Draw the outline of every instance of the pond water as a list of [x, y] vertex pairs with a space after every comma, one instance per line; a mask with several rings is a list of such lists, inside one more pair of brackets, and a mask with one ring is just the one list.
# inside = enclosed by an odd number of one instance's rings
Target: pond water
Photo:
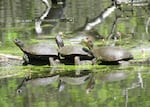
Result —
[[[67, 107], [93, 107], [97, 107], [101, 106], [112, 107], [116, 106], [117, 107], [135, 107], [133, 106], [142, 107], [149, 107], [150, 102], [149, 101], [150, 96], [149, 91], [150, 87], [149, 82], [149, 78], [150, 74], [149, 67], [137, 66], [138, 67], [133, 66], [127, 67], [113, 66], [94, 66], [96, 67], [91, 66], [79, 67], [81, 75], [75, 76], [75, 73], [77, 68], [69, 66], [61, 67], [57, 68], [56, 74], [50, 75], [50, 67], [47, 66], [43, 67], [31, 67], [25, 68], [21, 67], [9, 68], [10, 73], [16, 74], [6, 78], [1, 78], [0, 82], [1, 84], [0, 90], [1, 96], [0, 101], [0, 105], [4, 107], [9, 107], [7, 106], [16, 107]], [[23, 82], [24, 78], [26, 78], [21, 75], [30, 75], [31, 77], [30, 79]], [[60, 80], [66, 82], [60, 84]]]
[[[123, 3], [120, 8], [114, 8], [110, 0], [86, 0], [82, 1], [78, 0], [65, 0], [67, 1], [60, 0], [58, 7], [48, 0], [49, 4], [47, 4], [46, 0], [28, 0], [24, 1], [18, 0], [1, 0], [0, 3], [0, 76], [0, 106], [5, 107], [149, 107], [150, 105], [150, 87], [149, 80], [150, 74], [149, 59], [144, 63], [134, 63], [130, 65], [82, 65], [78, 66], [70, 65], [61, 65], [52, 67], [47, 65], [37, 66], [32, 65], [22, 66], [22, 58], [23, 54], [13, 42], [14, 37], [22, 40], [27, 44], [31, 44], [41, 42], [49, 42], [53, 45], [56, 45], [54, 39], [55, 35], [60, 31], [65, 32], [65, 44], [73, 45], [77, 45], [81, 40], [82, 35], [75, 29], [78, 29], [93, 24], [92, 22], [98, 17], [101, 22], [94, 26], [94, 29], [105, 38], [105, 42], [100, 39], [94, 41], [95, 46], [108, 45], [122, 47], [130, 51], [137, 60], [144, 60], [150, 57], [150, 36], [150, 4], [148, 0], [134, 0], [134, 6], [130, 3], [127, 4]], [[118, 40], [110, 39], [112, 35], [121, 35]], [[109, 9], [114, 9], [113, 11]], [[75, 31], [75, 33], [70, 33]]]

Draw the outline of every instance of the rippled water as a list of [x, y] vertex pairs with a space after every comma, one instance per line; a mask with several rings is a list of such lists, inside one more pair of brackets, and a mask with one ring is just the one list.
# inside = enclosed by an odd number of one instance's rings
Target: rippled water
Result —
[[[149, 70], [149, 63], [144, 64], [126, 65], [95, 65], [75, 66], [63, 65], [52, 68], [46, 65], [44, 66], [22, 66], [22, 60], [18, 57], [13, 59], [18, 59], [20, 60], [6, 59], [0, 58], [0, 106], [5, 107], [102, 107], [150, 107], [150, 102], [149, 100], [150, 96], [149, 91], [150, 87], [149, 82], [150, 71]], [[79, 36], [78, 32], [74, 34], [67, 34], [70, 32], [85, 25], [86, 19], [88, 16], [88, 23], [100, 15], [109, 7], [111, 6], [111, 2], [102, 0], [97, 1], [91, 0], [82, 1], [78, 0], [67, 0], [62, 17], [63, 20], [58, 19], [52, 19], [49, 15], [43, 19], [43, 21], [38, 20], [44, 13], [49, 11], [43, 2], [39, 0], [28, 0], [24, 1], [16, 0], [1, 0], [0, 3], [0, 56], [6, 53], [7, 54], [21, 56], [23, 55], [19, 48], [15, 46], [12, 40], [17, 37], [23, 40], [27, 44], [41, 42], [47, 42], [51, 41], [51, 44], [55, 44], [54, 37], [59, 30], [64, 31], [66, 35], [65, 43], [69, 45], [72, 39], [78, 41]], [[120, 40], [106, 40], [106, 42], [101, 43], [99, 39], [95, 41], [96, 46], [104, 44], [109, 45], [116, 45], [128, 49], [133, 55], [135, 59], [142, 59], [150, 57], [149, 50], [150, 42], [149, 44], [150, 20], [150, 10], [148, 5], [139, 7], [123, 4], [121, 10], [117, 9], [99, 24], [95, 28], [99, 33], [108, 39], [111, 32], [115, 33], [120, 32], [122, 35]], [[50, 6], [51, 4], [51, 0], [49, 0]], [[40, 32], [41, 28], [43, 32]], [[111, 29], [115, 28], [115, 30]]]

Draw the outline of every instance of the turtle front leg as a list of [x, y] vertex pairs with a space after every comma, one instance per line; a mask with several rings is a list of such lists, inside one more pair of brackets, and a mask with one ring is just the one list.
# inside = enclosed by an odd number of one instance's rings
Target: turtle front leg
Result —
[[27, 54], [24, 54], [23, 57], [23, 61], [24, 59], [23, 65], [28, 65], [30, 61], [29, 62], [29, 58]]
[[94, 57], [92, 60], [92, 65], [95, 65], [97, 61], [96, 57], [95, 59]]
[[[74, 59], [74, 64], [76, 65], [80, 65], [81, 64], [80, 57], [79, 56], [75, 56]], [[78, 75], [80, 75], [80, 66], [77, 66], [75, 74]]]
[[49, 57], [50, 66], [55, 66], [56, 64], [53, 57]]
[[80, 65], [80, 57], [79, 56], [75, 56], [74, 59], [74, 64], [76, 65]]

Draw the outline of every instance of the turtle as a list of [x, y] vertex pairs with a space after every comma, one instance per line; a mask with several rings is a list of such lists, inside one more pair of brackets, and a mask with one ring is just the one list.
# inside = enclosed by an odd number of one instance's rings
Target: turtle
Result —
[[84, 42], [87, 47], [88, 47], [90, 51], [88, 52], [90, 53], [97, 59], [95, 60], [100, 60], [101, 64], [108, 64], [113, 65], [113, 64], [117, 65], [115, 64], [120, 64], [125, 61], [127, 61], [133, 59], [133, 55], [128, 50], [115, 46], [106, 46], [96, 47], [94, 48], [93, 42], [89, 39], [88, 38], [84, 38], [83, 42]]
[[81, 64], [80, 62], [84, 60], [89, 60], [93, 59], [93, 56], [87, 52], [88, 50], [89, 49], [82, 46], [65, 45], [64, 44], [63, 40], [61, 36], [63, 34], [59, 33], [60, 34], [55, 37], [57, 45], [59, 49], [58, 48], [58, 52], [61, 57], [61, 59], [62, 59], [66, 60], [63, 62], [67, 62], [67, 64], [72, 64], [72, 63], [76, 65], [80, 65]]
[[49, 44], [45, 43], [39, 43], [28, 46], [25, 46], [23, 42], [17, 38], [15, 40], [14, 38], [14, 43], [22, 50], [24, 54], [23, 59], [24, 59], [24, 63], [23, 63], [24, 65], [31, 64], [39, 64], [43, 63], [45, 64], [49, 63], [47, 64], [54, 66], [52, 65], [56, 65], [56, 61], [59, 61], [57, 48], [54, 47]]

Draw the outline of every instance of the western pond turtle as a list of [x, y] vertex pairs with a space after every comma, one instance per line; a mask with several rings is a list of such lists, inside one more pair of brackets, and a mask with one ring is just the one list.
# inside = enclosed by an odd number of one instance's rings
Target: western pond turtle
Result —
[[80, 65], [80, 61], [83, 60], [89, 60], [93, 59], [93, 56], [87, 52], [88, 50], [88, 49], [82, 46], [77, 46], [65, 45], [64, 47], [64, 43], [60, 34], [56, 36], [56, 42], [59, 48], [59, 49], [58, 51], [61, 57], [64, 57], [65, 61], [70, 63], [74, 63], [76, 65]]
[[106, 46], [96, 47], [94, 48], [93, 42], [87, 38], [83, 40], [85, 41], [84, 42], [89, 49], [90, 49], [90, 53], [93, 54], [94, 57], [98, 60], [98, 59], [100, 60], [102, 64], [118, 64], [124, 61], [129, 61], [127, 60], [133, 59], [133, 56], [129, 51], [119, 47], [111, 46]]
[[58, 53], [57, 49], [49, 44], [44, 43], [34, 44], [30, 46], [25, 46], [23, 42], [22, 41], [18, 39], [14, 39], [14, 43], [22, 50], [24, 54], [23, 58], [24, 60], [24, 64], [38, 64], [42, 62], [42, 61], [46, 62], [51, 65], [55, 65], [58, 58]]

